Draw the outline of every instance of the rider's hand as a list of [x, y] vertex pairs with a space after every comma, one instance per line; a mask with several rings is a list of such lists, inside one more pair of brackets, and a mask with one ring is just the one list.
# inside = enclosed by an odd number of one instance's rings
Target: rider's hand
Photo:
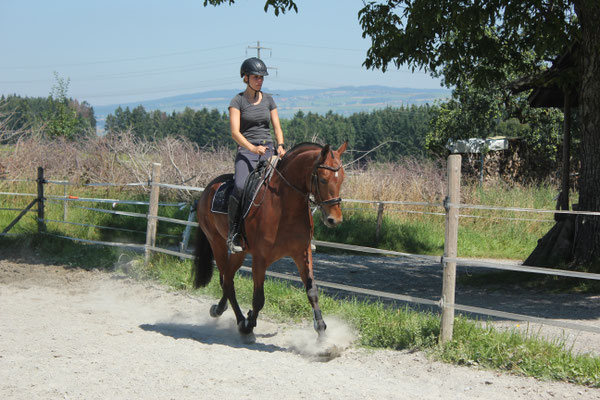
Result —
[[259, 145], [258, 146], [254, 146], [254, 147], [251, 151], [254, 153], [259, 155], [262, 156], [266, 153], [267, 149], [265, 146]]
[[283, 146], [278, 146], [277, 151], [279, 157], [281, 158], [285, 155], [286, 151]]

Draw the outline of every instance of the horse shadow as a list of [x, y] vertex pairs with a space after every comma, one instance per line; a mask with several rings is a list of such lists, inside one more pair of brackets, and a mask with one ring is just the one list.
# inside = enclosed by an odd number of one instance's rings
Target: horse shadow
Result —
[[[229, 326], [215, 323], [197, 324], [174, 322], [158, 322], [153, 324], [143, 324], [138, 326], [143, 330], [150, 332], [155, 332], [177, 340], [183, 339], [192, 340], [209, 345], [223, 345], [235, 348], [241, 348], [271, 353], [278, 352], [289, 352], [289, 349], [272, 344], [262, 343], [257, 341], [249, 342], [245, 342], [240, 334]], [[255, 339], [273, 337], [278, 333], [254, 333]]]

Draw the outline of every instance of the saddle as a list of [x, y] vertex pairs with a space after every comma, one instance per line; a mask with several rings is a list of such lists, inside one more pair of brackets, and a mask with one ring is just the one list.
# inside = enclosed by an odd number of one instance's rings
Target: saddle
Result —
[[[242, 193], [240, 203], [242, 210], [241, 217], [242, 221], [248, 214], [262, 184], [269, 181], [276, 167], [278, 161], [278, 157], [274, 156], [267, 160], [260, 160], [257, 164], [254, 170], [250, 173], [246, 179]], [[225, 181], [218, 187], [212, 201], [211, 208], [211, 212], [224, 214], [228, 214], [228, 201], [234, 189], [234, 177]]]

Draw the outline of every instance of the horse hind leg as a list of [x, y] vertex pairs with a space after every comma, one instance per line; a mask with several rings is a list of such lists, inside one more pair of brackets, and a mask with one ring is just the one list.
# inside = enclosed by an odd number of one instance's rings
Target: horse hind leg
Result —
[[[213, 304], [210, 309], [209, 312], [210, 316], [214, 318], [220, 317], [223, 313], [223, 312], [227, 310], [228, 306], [227, 301], [227, 297], [223, 294], [218, 304]], [[222, 289], [223, 287], [223, 274], [220, 274], [219, 279], [220, 277], [220, 285]]]
[[244, 319], [243, 314], [237, 302], [235, 292], [233, 278], [237, 270], [241, 265], [245, 257], [241, 256], [228, 257], [227, 252], [224, 246], [220, 246], [218, 251], [215, 255], [215, 260], [219, 268], [220, 273], [219, 277], [222, 290], [222, 296], [218, 303], [211, 306], [209, 312], [210, 316], [214, 318], [220, 317], [228, 307], [228, 300], [236, 316], [236, 320], [239, 321]]
[[253, 263], [252, 274], [254, 285], [252, 305], [252, 309], [248, 313], [246, 318], [242, 321], [238, 322], [238, 329], [241, 334], [246, 335], [250, 335], [257, 324], [257, 318], [265, 303], [264, 288], [264, 281], [267, 267], [264, 262], [256, 257], [253, 257]]
[[220, 300], [218, 304], [213, 304], [210, 308], [209, 313], [211, 317], [215, 318], [219, 317], [227, 310], [228, 306], [227, 301], [228, 301], [227, 296], [223, 295]]

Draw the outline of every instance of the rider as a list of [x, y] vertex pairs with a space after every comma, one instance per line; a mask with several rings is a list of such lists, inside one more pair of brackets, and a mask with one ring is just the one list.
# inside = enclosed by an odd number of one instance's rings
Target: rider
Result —
[[281, 158], [285, 153], [284, 140], [276, 105], [271, 95], [262, 92], [261, 89], [264, 79], [268, 74], [267, 68], [264, 62], [258, 58], [252, 57], [244, 61], [241, 66], [240, 75], [246, 85], [245, 91], [237, 94], [231, 101], [229, 106], [230, 126], [232, 138], [238, 145], [238, 150], [235, 160], [234, 189], [228, 205], [229, 231], [227, 242], [228, 248], [231, 253], [242, 252], [242, 248], [238, 233], [239, 229], [241, 209], [239, 203], [243, 188], [247, 177], [257, 164], [260, 158], [267, 159], [273, 154], [273, 143], [270, 132], [270, 123], [272, 125], [277, 143], [277, 153]]

